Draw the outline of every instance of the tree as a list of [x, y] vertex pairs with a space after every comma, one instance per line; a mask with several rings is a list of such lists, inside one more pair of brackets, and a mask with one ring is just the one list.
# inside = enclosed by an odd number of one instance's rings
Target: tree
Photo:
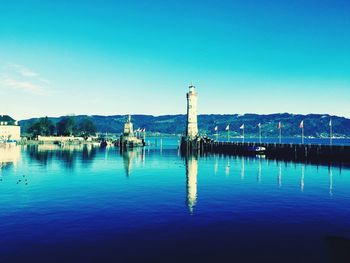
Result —
[[54, 134], [55, 132], [55, 127], [52, 121], [47, 117], [43, 118], [41, 118], [36, 122], [34, 123], [27, 129], [28, 133], [32, 134], [34, 136], [39, 136], [37, 135], [46, 136], [50, 136]]
[[62, 136], [71, 136], [75, 134], [77, 129], [75, 121], [73, 117], [71, 116], [65, 116], [58, 122], [56, 126], [57, 130], [57, 135]]
[[84, 118], [79, 124], [78, 130], [79, 130], [80, 135], [86, 138], [92, 135], [95, 135], [97, 131], [96, 125], [95, 124], [91, 119], [87, 118]]

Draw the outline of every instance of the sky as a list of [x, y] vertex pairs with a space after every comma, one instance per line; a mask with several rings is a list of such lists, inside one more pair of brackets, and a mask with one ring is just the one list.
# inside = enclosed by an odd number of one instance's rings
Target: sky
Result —
[[74, 114], [101, 115], [134, 114], [146, 114], [157, 115], [186, 113], [186, 93], [191, 82], [195, 85], [199, 96], [199, 114], [232, 114], [257, 113], [264, 114], [284, 112], [299, 114], [318, 113], [350, 117], [350, 0], [298, 0], [282, 1], [278, 0], [186, 1], [180, 0], [174, 1], [62, 0], [58, 1], [22, 0], [1, 1], [0, 10], [0, 114], [8, 114], [19, 120], [34, 117]]

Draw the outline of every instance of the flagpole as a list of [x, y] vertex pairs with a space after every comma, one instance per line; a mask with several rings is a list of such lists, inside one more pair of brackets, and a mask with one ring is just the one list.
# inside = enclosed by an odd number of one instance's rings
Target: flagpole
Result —
[[304, 127], [302, 127], [302, 144], [304, 144]]
[[330, 126], [329, 124], [330, 128], [330, 145], [332, 145], [332, 123], [330, 120]]
[[281, 145], [281, 126], [279, 129], [279, 142]]
[[258, 124], [259, 134], [259, 143], [261, 143], [261, 123]]
[[243, 127], [243, 136], [242, 141], [244, 144], [244, 131], [245, 127]]

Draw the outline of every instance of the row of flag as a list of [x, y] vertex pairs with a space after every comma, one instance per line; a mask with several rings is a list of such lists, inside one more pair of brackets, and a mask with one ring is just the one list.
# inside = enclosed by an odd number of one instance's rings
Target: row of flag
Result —
[[[225, 129], [226, 131], [230, 130], [230, 125], [227, 125]], [[244, 125], [243, 123], [240, 127], [240, 129], [244, 129]], [[214, 129], [216, 131], [218, 131], [218, 126], [215, 126]]]
[[[300, 129], [304, 129], [304, 120], [302, 120], [299, 126]], [[278, 129], [282, 129], [282, 122], [278, 122], [277, 127]], [[230, 129], [230, 125], [227, 125], [225, 129], [227, 131], [231, 130]], [[245, 127], [245, 126], [243, 123], [240, 127], [240, 129], [244, 129]], [[330, 120], [329, 123], [329, 127], [332, 127], [332, 120]], [[260, 128], [262, 127], [261, 123], [258, 123], [257, 127]], [[214, 131], [218, 131], [218, 126], [215, 126], [214, 129]]]
[[138, 132], [146, 132], [146, 129], [144, 127], [143, 129], [139, 128], [135, 131]]

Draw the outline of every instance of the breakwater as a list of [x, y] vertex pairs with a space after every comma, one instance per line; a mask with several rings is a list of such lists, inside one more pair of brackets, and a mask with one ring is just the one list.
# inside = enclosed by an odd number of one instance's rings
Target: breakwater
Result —
[[253, 143], [223, 142], [207, 141], [200, 147], [203, 153], [219, 153], [231, 155], [252, 155], [261, 154], [267, 157], [277, 159], [303, 160], [318, 161], [331, 161], [350, 162], [350, 146], [340, 146], [308, 144], [289, 144], [267, 143]]

